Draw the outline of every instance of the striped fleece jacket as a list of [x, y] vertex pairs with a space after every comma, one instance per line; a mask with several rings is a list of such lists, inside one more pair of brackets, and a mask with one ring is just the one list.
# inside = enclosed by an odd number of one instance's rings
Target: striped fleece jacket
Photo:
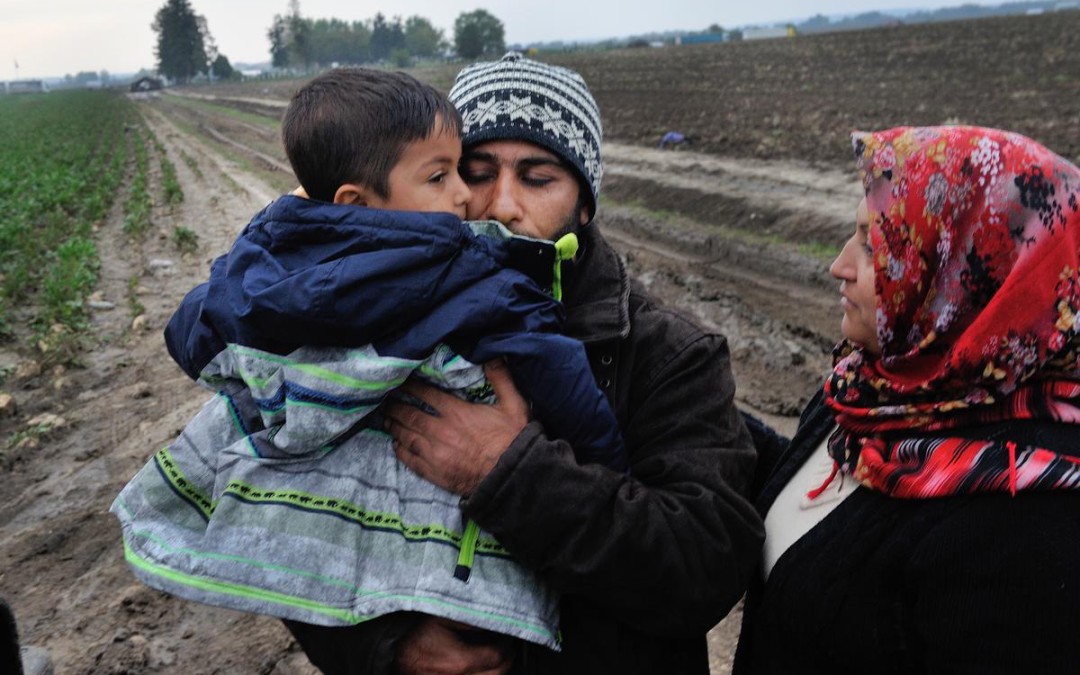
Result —
[[580, 343], [557, 333], [564, 315], [558, 295], [558, 261], [574, 249], [512, 235], [496, 223], [465, 223], [448, 214], [395, 212], [326, 204], [286, 195], [268, 206], [246, 227], [229, 253], [213, 263], [210, 280], [188, 294], [166, 329], [166, 346], [184, 370], [216, 393], [171, 445], [159, 451], [123, 490], [111, 507], [122, 523], [126, 558], [137, 576], [148, 585], [199, 602], [322, 625], [349, 625], [397, 611], [414, 609], [558, 648], [558, 600], [539, 579], [514, 561], [500, 544], [462, 516], [457, 497], [419, 478], [397, 460], [381, 423], [378, 405], [410, 376], [419, 377], [472, 401], [491, 402], [491, 390], [478, 363], [504, 356], [519, 388], [551, 435], [568, 440], [578, 453], [578, 461], [626, 470], [626, 454], [609, 404], [596, 385]]

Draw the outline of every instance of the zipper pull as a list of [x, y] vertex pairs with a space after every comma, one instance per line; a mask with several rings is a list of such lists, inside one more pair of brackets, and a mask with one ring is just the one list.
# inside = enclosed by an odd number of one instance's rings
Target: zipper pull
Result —
[[555, 260], [553, 273], [552, 294], [556, 300], [561, 301], [562, 297], [561, 272], [562, 262], [572, 260], [577, 253], [579, 248], [579, 243], [577, 237], [574, 233], [568, 233], [555, 242]]
[[477, 523], [473, 520], [469, 519], [462, 537], [459, 554], [454, 573], [454, 577], [464, 582], [468, 582], [474, 562], [476, 547], [480, 533], [480, 529]]

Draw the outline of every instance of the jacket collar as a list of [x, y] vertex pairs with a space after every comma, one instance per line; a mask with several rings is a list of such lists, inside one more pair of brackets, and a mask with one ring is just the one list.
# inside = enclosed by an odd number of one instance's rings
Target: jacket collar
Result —
[[622, 260], [601, 235], [595, 221], [580, 230], [579, 235], [584, 245], [584, 252], [567, 273], [564, 282], [564, 295], [567, 317], [564, 327], [566, 334], [588, 344], [625, 338], [630, 330], [629, 309], [630, 281]]

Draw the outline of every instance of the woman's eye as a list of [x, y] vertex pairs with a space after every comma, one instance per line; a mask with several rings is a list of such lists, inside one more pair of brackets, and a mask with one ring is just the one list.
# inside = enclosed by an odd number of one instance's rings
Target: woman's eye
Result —
[[428, 183], [440, 183], [444, 182], [446, 176], [446, 172], [438, 172], [429, 178]]

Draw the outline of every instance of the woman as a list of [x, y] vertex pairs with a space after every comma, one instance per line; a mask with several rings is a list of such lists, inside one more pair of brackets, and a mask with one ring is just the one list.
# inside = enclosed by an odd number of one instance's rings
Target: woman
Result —
[[829, 270], [840, 282], [844, 342], [837, 347], [835, 368], [804, 413], [798, 431], [765, 482], [756, 504], [766, 518], [767, 539], [762, 574], [748, 596], [734, 673], [1077, 673], [1080, 661], [1071, 648], [1080, 625], [1080, 324], [1080, 170], [1031, 140], [1010, 132], [970, 127], [903, 128], [852, 137], [866, 196], [858, 208], [855, 232]]

